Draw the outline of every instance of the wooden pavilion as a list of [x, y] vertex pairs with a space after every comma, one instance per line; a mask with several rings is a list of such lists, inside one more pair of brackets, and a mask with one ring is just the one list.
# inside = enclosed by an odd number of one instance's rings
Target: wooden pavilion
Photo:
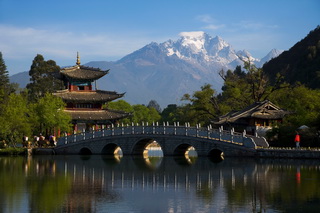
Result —
[[228, 129], [233, 128], [237, 131], [245, 131], [249, 134], [253, 134], [264, 135], [266, 131], [270, 129], [278, 123], [282, 123], [283, 117], [291, 113], [281, 108], [267, 100], [260, 102], [256, 102], [245, 108], [239, 111], [230, 112], [218, 118], [218, 121], [212, 122], [218, 126], [223, 126], [223, 128]]
[[96, 81], [107, 74], [108, 74], [109, 70], [102, 70], [98, 68], [87, 67], [80, 65], [80, 59], [77, 53], [77, 61], [75, 66], [63, 68], [59, 73], [59, 78], [64, 81], [65, 88], [64, 90], [56, 91], [54, 95], [63, 99], [67, 106], [65, 110], [67, 113], [71, 115], [74, 133], [97, 129], [102, 129], [109, 125], [117, 123], [119, 119], [129, 116], [131, 114], [121, 111], [107, 109], [103, 109], [103, 105], [109, 102], [124, 96], [124, 93], [120, 94], [116, 92], [93, 89], [93, 82], [96, 86]]

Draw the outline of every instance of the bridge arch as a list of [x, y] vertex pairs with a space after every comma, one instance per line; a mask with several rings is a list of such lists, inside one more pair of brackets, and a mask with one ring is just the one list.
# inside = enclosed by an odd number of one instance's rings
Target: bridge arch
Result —
[[219, 161], [224, 159], [224, 154], [223, 150], [217, 148], [213, 148], [215, 149], [210, 150], [208, 154], [208, 157], [214, 161]]
[[79, 154], [82, 155], [92, 155], [92, 151], [88, 148], [86, 147], [84, 147], [80, 149]]
[[109, 143], [107, 144], [102, 148], [101, 153], [103, 155], [115, 155], [119, 154], [119, 150], [121, 150], [121, 147], [114, 143]]
[[178, 156], [185, 156], [185, 154], [189, 152], [192, 148], [193, 149], [196, 151], [194, 146], [191, 145], [187, 143], [181, 143], [183, 144], [179, 144], [175, 149], [174, 148], [173, 155]]

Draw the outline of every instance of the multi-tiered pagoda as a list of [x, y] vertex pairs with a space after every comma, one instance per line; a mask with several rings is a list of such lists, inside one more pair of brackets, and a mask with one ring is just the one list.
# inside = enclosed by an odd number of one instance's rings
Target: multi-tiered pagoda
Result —
[[[61, 69], [59, 78], [64, 82], [66, 90], [57, 91], [54, 95], [61, 97], [66, 104], [66, 112], [71, 115], [74, 132], [81, 132], [89, 130], [105, 128], [107, 126], [116, 123], [119, 119], [124, 118], [130, 115], [130, 113], [103, 108], [101, 107], [105, 104], [116, 99], [123, 97], [125, 95], [112, 91], [96, 90], [96, 81], [107, 74], [108, 74], [109, 70], [101, 70], [97, 68], [88, 67], [80, 65], [80, 59], [78, 54], [77, 56], [77, 61], [75, 66], [65, 68]], [[95, 89], [93, 89], [93, 84], [95, 84]]]

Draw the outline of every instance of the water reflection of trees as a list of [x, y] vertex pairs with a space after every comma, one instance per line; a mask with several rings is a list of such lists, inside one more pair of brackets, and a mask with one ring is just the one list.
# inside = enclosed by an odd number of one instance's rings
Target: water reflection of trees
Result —
[[[233, 206], [240, 206], [248, 202], [252, 203], [252, 212], [266, 212], [272, 205], [274, 209], [286, 212], [305, 212], [314, 211], [320, 207], [319, 199], [320, 201], [320, 170], [318, 165], [312, 165], [312, 161], [299, 162], [293, 164], [289, 161], [272, 161], [268, 163], [264, 163], [257, 165], [255, 171], [249, 175], [242, 170], [234, 172], [243, 177], [243, 179], [239, 178], [231, 179], [225, 181], [225, 187], [227, 192], [228, 202]], [[310, 165], [301, 166], [301, 163], [309, 163]], [[303, 205], [303, 209], [298, 209], [302, 207]]]
[[0, 196], [0, 209], [4, 209], [5, 206], [8, 212], [13, 212], [17, 211], [22, 208], [16, 201], [21, 200], [23, 196], [20, 192], [21, 188], [25, 185], [25, 178], [23, 168], [20, 166], [24, 164], [25, 158], [0, 157], [0, 187], [1, 191]]
[[[27, 208], [36, 212], [95, 212], [97, 203], [117, 203], [123, 201], [123, 193], [128, 192], [143, 191], [181, 193], [196, 197], [195, 202], [203, 203], [203, 208], [209, 208], [218, 204], [224, 212], [233, 211], [242, 211], [263, 212], [271, 209], [286, 212], [297, 210], [302, 206], [306, 212], [320, 207], [320, 166], [313, 161], [294, 161], [252, 160], [231, 159], [216, 163], [204, 158], [199, 158], [191, 164], [173, 158], [149, 159], [126, 157], [117, 160], [100, 156], [94, 156], [84, 159], [79, 156], [58, 156], [40, 157], [31, 158], [19, 157], [0, 157], [0, 207], [4, 207], [6, 212], [16, 212]], [[26, 199], [21, 191], [27, 191], [28, 202], [17, 202]], [[28, 203], [28, 207], [16, 205], [18, 204]], [[180, 205], [178, 202], [171, 205]]]

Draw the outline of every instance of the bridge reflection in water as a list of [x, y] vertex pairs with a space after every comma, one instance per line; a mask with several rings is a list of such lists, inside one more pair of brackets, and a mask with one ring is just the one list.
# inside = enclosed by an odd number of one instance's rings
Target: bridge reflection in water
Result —
[[[60, 156], [33, 156], [27, 159], [20, 159], [25, 162], [24, 166], [13, 162], [8, 165], [8, 160], [14, 161], [19, 158], [0, 158], [0, 168], [9, 168], [9, 165], [15, 169], [4, 169], [1, 175], [10, 174], [6, 180], [10, 182], [13, 174], [9, 171], [23, 170], [25, 175], [19, 175], [21, 179], [27, 179], [18, 183], [25, 183], [27, 188], [32, 191], [28, 194], [24, 190], [18, 189], [23, 193], [30, 205], [28, 209], [37, 212], [44, 212], [45, 204], [51, 199], [51, 207], [57, 210], [48, 212], [222, 212], [288, 212], [302, 203], [310, 205], [310, 200], [318, 201], [319, 189], [319, 183], [320, 165], [315, 161], [309, 160], [268, 160], [229, 158], [219, 163], [212, 162], [205, 157], [199, 157], [192, 161], [179, 157], [157, 157], [125, 156], [121, 158], [99, 155], [82, 156], [76, 155]], [[1, 206], [6, 206], [5, 201], [9, 199], [8, 193], [3, 193], [5, 199]], [[319, 202], [313, 204], [319, 208]], [[60, 187], [60, 191], [55, 189]], [[296, 191], [300, 193], [291, 193]]]
[[[235, 188], [235, 179], [237, 174], [237, 179], [242, 178], [242, 182], [246, 182], [246, 179], [254, 173], [256, 169], [254, 164], [248, 165], [244, 168], [231, 168], [225, 169], [219, 166], [215, 163], [203, 158], [198, 162], [197, 158], [173, 157], [168, 157], [164, 158], [160, 157], [122, 157], [96, 156], [68, 156], [69, 159], [62, 165], [58, 165], [59, 170], [63, 170], [66, 176], [71, 176], [74, 181], [77, 179], [90, 184], [97, 184], [104, 188], [130, 188], [134, 190], [137, 188], [141, 190], [150, 190], [155, 191], [162, 190], [187, 191], [192, 186], [200, 189], [204, 183], [210, 191], [215, 186], [223, 187], [225, 180], [229, 179]], [[81, 165], [76, 163], [79, 158], [84, 160]], [[101, 158], [104, 164], [96, 164]], [[200, 166], [204, 169], [199, 170]], [[193, 169], [194, 166], [198, 169]]]

